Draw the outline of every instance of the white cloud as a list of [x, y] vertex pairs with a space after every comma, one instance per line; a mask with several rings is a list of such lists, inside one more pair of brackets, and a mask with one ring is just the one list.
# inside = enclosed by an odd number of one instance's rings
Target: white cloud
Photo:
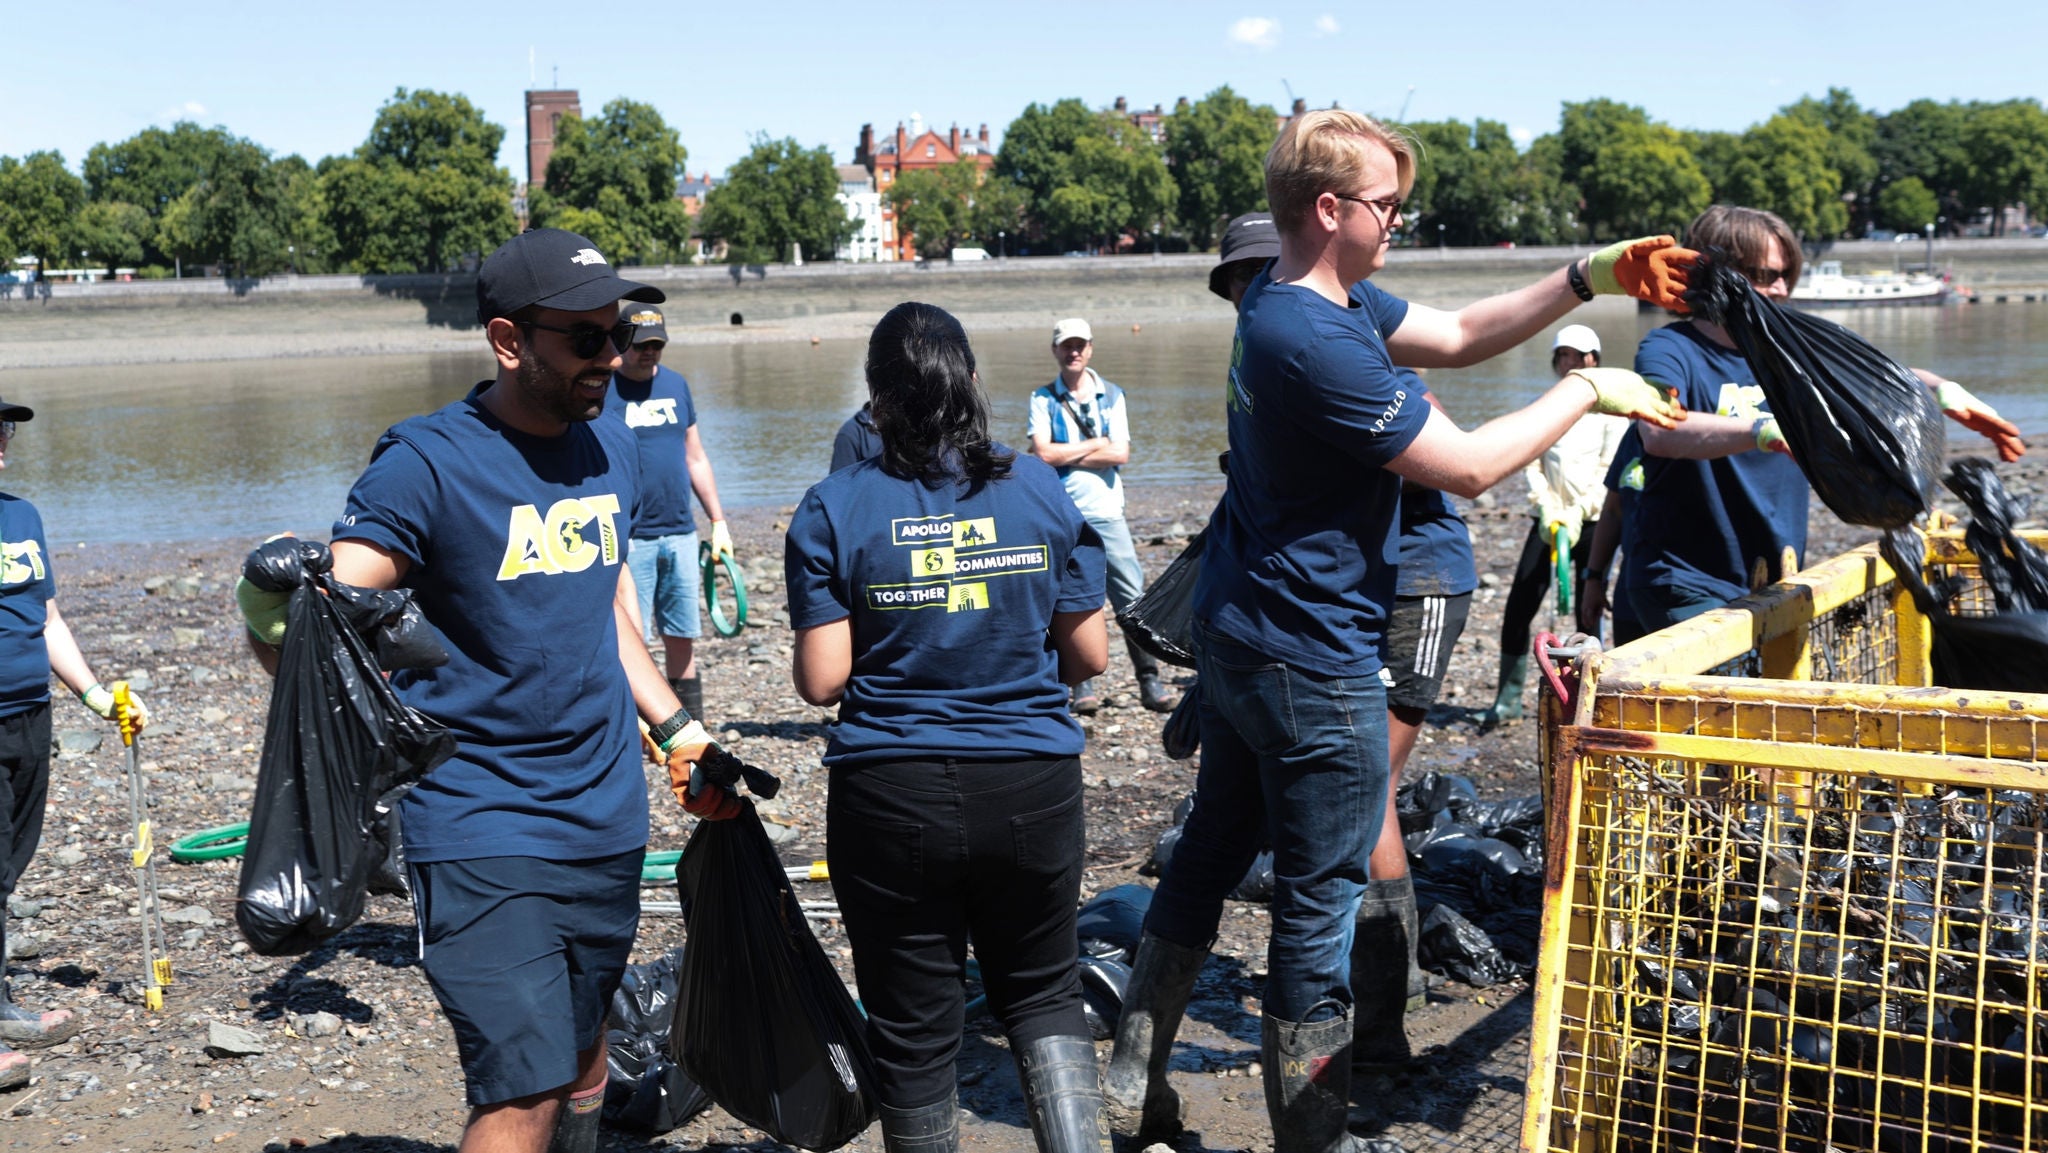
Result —
[[1534, 134], [1531, 129], [1521, 126], [1510, 127], [1510, 137], [1517, 145], [1527, 145], [1533, 140]]
[[1324, 14], [1315, 19], [1314, 26], [1319, 36], [1333, 36], [1338, 34], [1341, 29], [1338, 20], [1332, 14]]
[[207, 109], [203, 104], [195, 100], [189, 100], [184, 103], [167, 108], [160, 113], [159, 120], [196, 120], [206, 115]]
[[1281, 30], [1278, 21], [1263, 17], [1246, 17], [1235, 22], [1229, 30], [1229, 39], [1235, 43], [1267, 52], [1277, 46]]

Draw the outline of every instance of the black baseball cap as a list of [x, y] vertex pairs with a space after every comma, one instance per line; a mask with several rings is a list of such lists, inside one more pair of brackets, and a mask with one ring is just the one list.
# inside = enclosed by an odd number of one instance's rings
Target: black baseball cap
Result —
[[1226, 228], [1219, 246], [1219, 262], [1211, 271], [1209, 285], [1211, 292], [1226, 300], [1230, 299], [1227, 283], [1226, 269], [1233, 263], [1247, 259], [1268, 260], [1281, 254], [1277, 228], [1270, 212], [1254, 212], [1241, 215], [1231, 220]]
[[532, 229], [507, 241], [484, 260], [477, 275], [478, 322], [509, 316], [534, 304], [563, 311], [588, 311], [623, 299], [655, 304], [666, 300], [663, 290], [619, 278], [593, 243], [583, 236], [560, 229]]
[[28, 406], [10, 402], [0, 399], [0, 420], [21, 422], [32, 420], [34, 416], [33, 410]]
[[645, 342], [658, 340], [666, 344], [669, 338], [665, 328], [664, 317], [661, 311], [650, 306], [622, 309], [620, 320], [636, 324], [636, 329], [629, 343], [636, 345]]

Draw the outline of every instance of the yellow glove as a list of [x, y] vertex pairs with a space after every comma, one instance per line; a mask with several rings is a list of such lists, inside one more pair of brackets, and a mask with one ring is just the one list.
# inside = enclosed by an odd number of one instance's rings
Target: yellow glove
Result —
[[[78, 694], [81, 703], [104, 719], [114, 720], [115, 698], [113, 692], [96, 681]], [[135, 730], [139, 732], [148, 725], [149, 713], [140, 697], [131, 688], [129, 696]]]
[[1568, 552], [1576, 547], [1582, 535], [1582, 522], [1574, 518], [1568, 517], [1548, 520], [1545, 524], [1543, 534], [1546, 542], [1551, 542], [1553, 549], [1561, 549]]
[[710, 540], [710, 547], [714, 556], [723, 556], [729, 559], [734, 556], [734, 547], [726, 522], [722, 520], [716, 520], [711, 523]]
[[1617, 368], [1582, 368], [1567, 374], [1591, 386], [1596, 394], [1592, 412], [1644, 420], [1664, 428], [1672, 428], [1686, 416], [1676, 399], [1633, 371]]
[[1765, 416], [1757, 419], [1752, 428], [1757, 450], [1778, 453], [1782, 455], [1791, 456], [1791, 450], [1774, 416]]

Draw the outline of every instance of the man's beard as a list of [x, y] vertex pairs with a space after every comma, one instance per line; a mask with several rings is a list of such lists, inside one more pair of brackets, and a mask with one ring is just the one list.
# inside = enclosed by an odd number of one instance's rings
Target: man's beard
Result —
[[577, 382], [581, 379], [609, 381], [611, 373], [594, 371], [575, 376], [563, 373], [539, 358], [530, 347], [521, 350], [520, 366], [514, 378], [531, 406], [538, 412], [569, 424], [592, 421], [603, 412], [603, 396], [591, 400], [578, 395]]

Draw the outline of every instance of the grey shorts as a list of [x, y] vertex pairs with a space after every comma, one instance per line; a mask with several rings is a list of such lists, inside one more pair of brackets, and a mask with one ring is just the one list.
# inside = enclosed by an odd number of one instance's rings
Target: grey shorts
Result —
[[1469, 592], [1452, 596], [1398, 597], [1390, 616], [1383, 660], [1393, 679], [1388, 692], [1388, 707], [1429, 708], [1439, 697], [1451, 653], [1467, 622], [1472, 596]]

